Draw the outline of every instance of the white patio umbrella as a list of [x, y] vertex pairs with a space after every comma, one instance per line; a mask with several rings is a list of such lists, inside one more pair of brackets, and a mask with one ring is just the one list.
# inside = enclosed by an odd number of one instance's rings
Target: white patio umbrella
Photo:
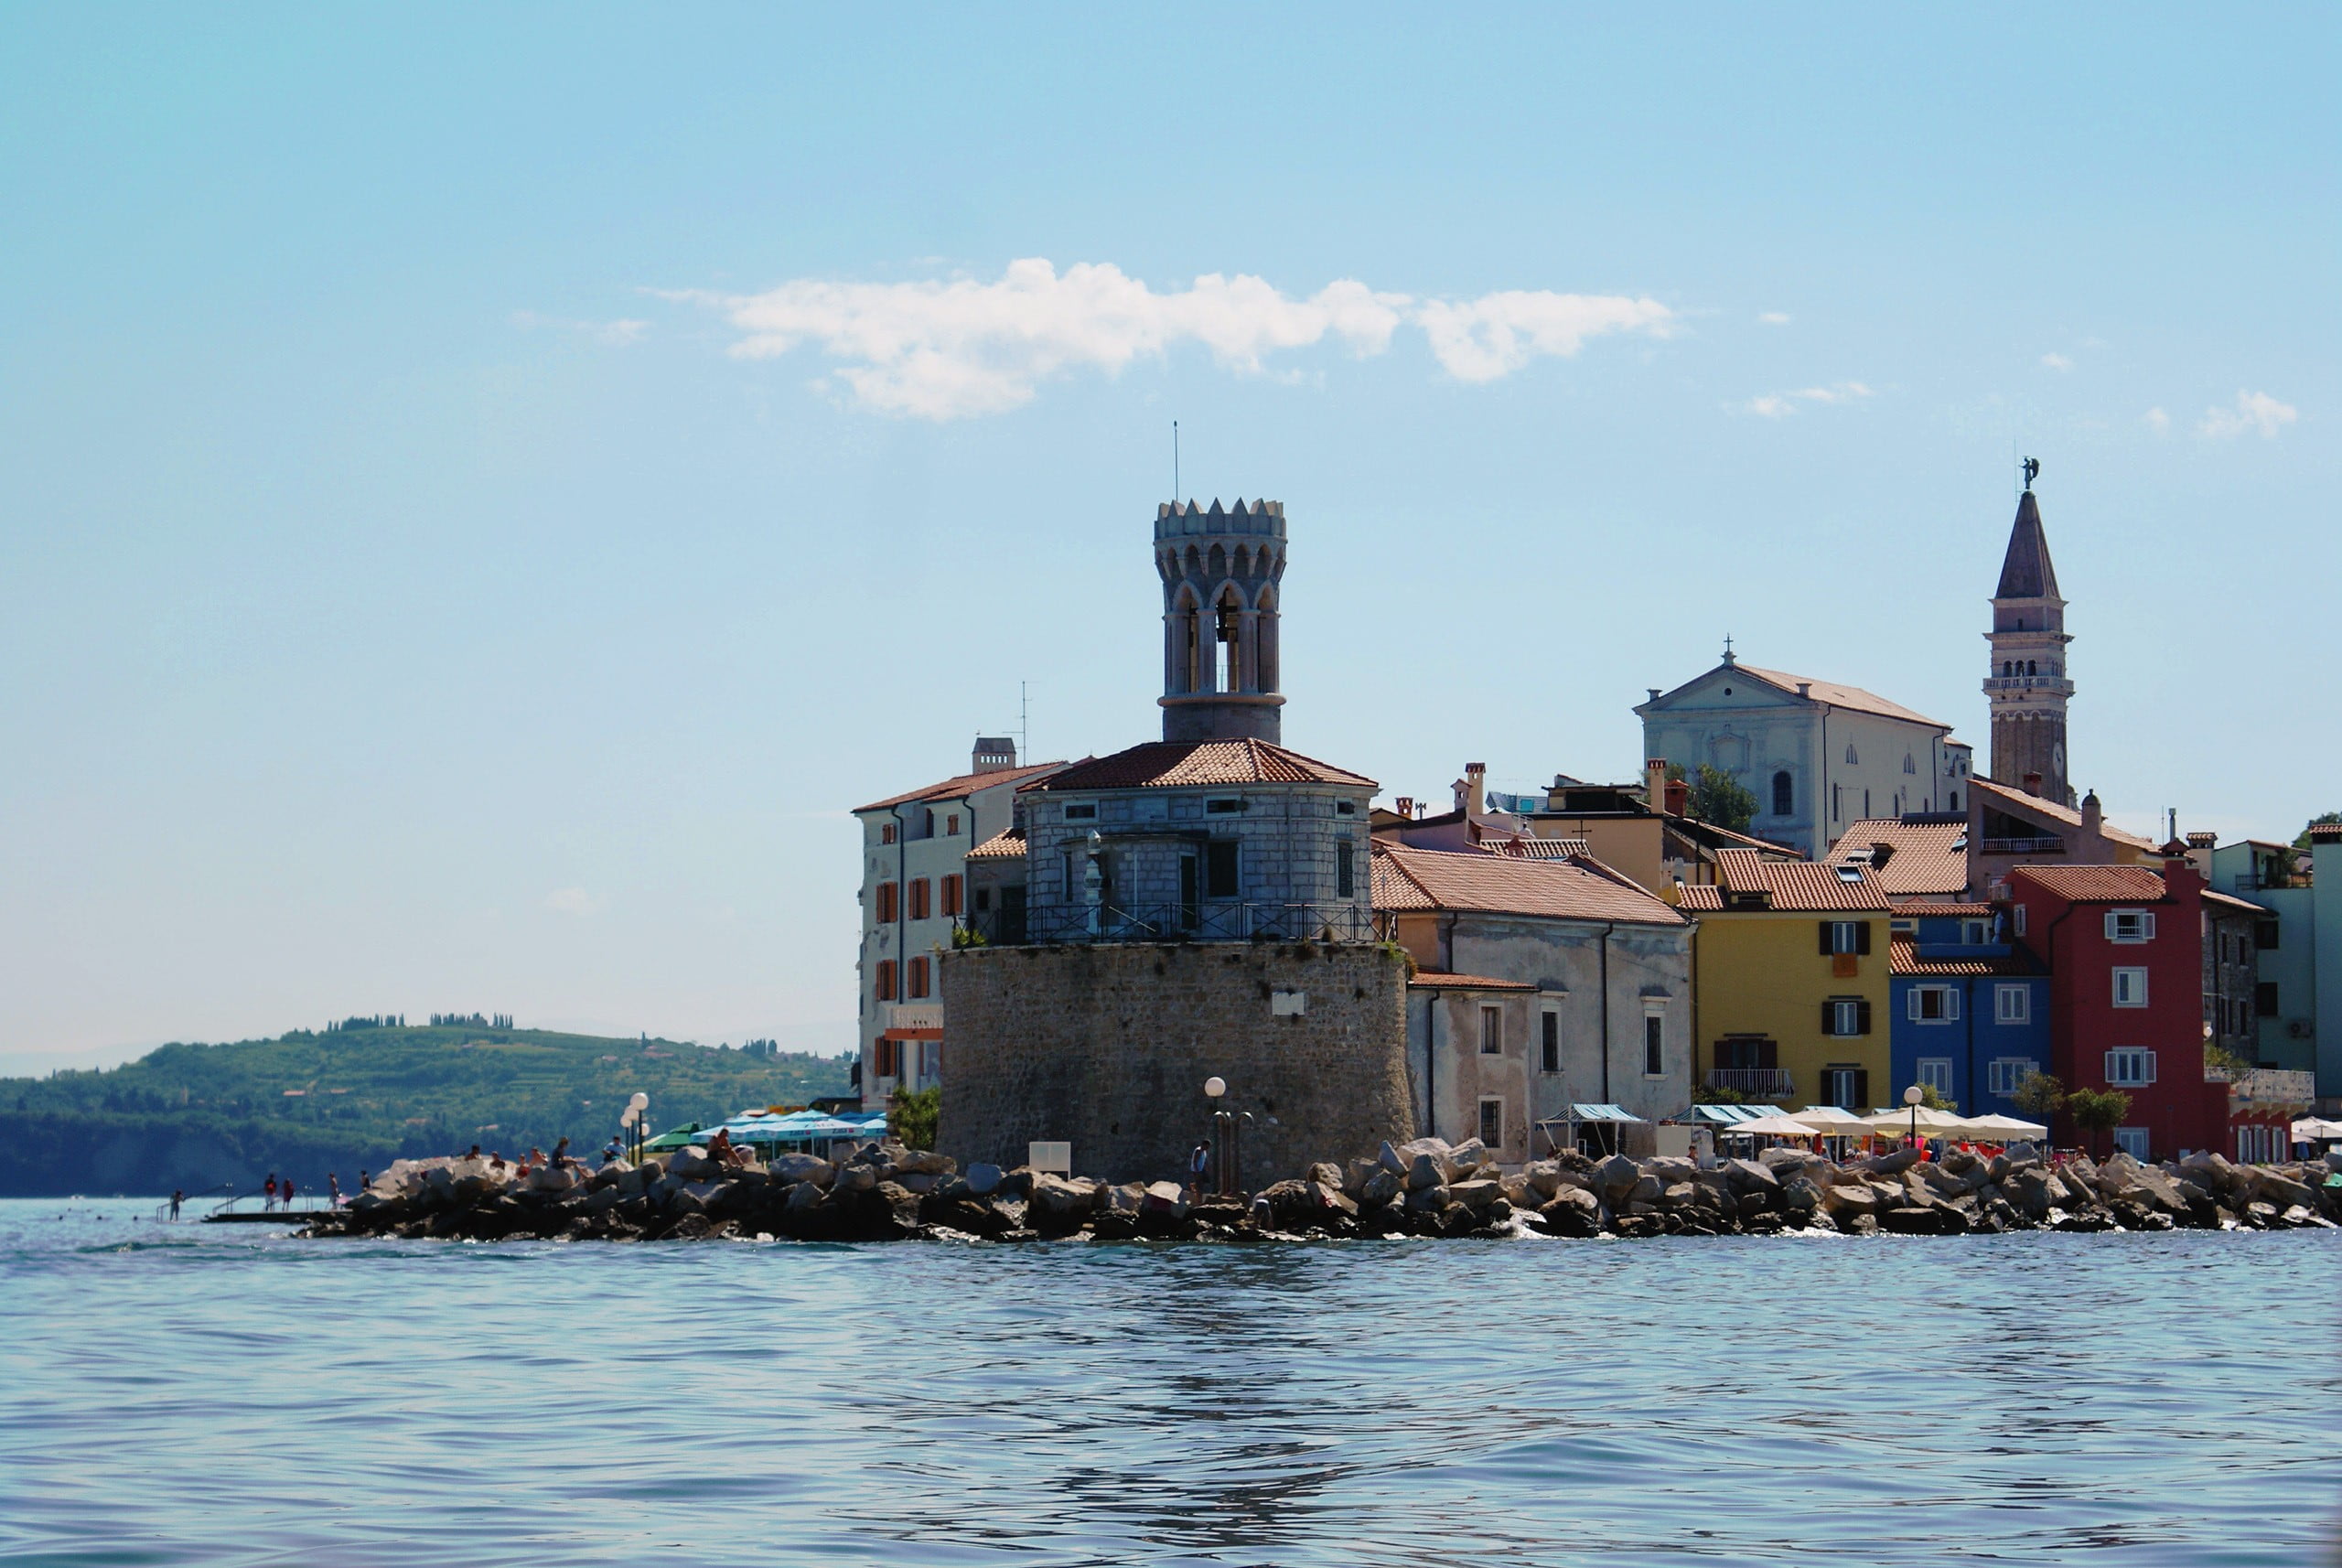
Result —
[[1733, 1134], [1747, 1134], [1783, 1137], [1817, 1137], [1825, 1135], [1821, 1129], [1786, 1116], [1768, 1116], [1754, 1118], [1732, 1124], [1726, 1131]]
[[1880, 1112], [1864, 1120], [1868, 1131], [1888, 1134], [1911, 1133], [1915, 1128], [1921, 1136], [1939, 1137], [1958, 1136], [1967, 1130], [1969, 1123], [1961, 1117], [1920, 1106]]
[[2316, 1142], [2334, 1139], [2342, 1139], [2342, 1121], [2310, 1117], [2294, 1120], [2290, 1126], [2290, 1136], [2295, 1142]]
[[1833, 1106], [1809, 1106], [1794, 1113], [1793, 1119], [1817, 1128], [1827, 1136], [1861, 1136], [1876, 1131], [1870, 1122], [1842, 1108]]
[[2023, 1140], [2038, 1141], [2047, 1137], [2048, 1130], [2045, 1125], [1995, 1113], [1966, 1119], [1972, 1134], [1995, 1142], [2004, 1143]]

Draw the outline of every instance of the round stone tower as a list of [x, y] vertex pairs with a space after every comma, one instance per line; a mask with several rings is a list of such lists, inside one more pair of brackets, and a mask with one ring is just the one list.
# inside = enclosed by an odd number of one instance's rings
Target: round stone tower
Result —
[[1286, 525], [1281, 502], [1260, 500], [1249, 507], [1241, 499], [1228, 510], [1216, 499], [1208, 510], [1176, 501], [1160, 505], [1155, 528], [1155, 557], [1164, 594], [1165, 667], [1163, 739], [1173, 742], [1253, 738], [1275, 744], [1281, 739], [1278, 643], [1279, 584], [1285, 565]]

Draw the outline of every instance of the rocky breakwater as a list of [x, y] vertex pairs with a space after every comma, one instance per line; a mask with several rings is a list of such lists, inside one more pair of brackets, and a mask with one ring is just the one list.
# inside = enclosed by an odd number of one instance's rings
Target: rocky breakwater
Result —
[[1195, 1203], [1173, 1182], [1119, 1184], [976, 1163], [962, 1173], [948, 1157], [886, 1144], [870, 1145], [841, 1164], [801, 1154], [738, 1165], [690, 1148], [633, 1166], [541, 1169], [522, 1177], [476, 1160], [403, 1161], [343, 1208], [317, 1216], [307, 1235], [459, 1239], [661, 1240], [726, 1237], [844, 1241], [923, 1238], [1014, 1240], [1061, 1238], [1248, 1240], [1310, 1237], [1707, 1236], [1815, 1231], [1945, 1235], [2023, 1230], [2334, 1228], [2342, 1223], [2342, 1156], [2319, 1165], [2237, 1165], [2212, 1153], [2153, 1165], [2124, 1156], [2051, 1162], [2025, 1144], [1991, 1157], [1955, 1153], [1934, 1164], [1904, 1150], [1842, 1165], [1802, 1150], [1778, 1149], [1703, 1166], [1683, 1158], [1594, 1160], [1573, 1153], [1503, 1172], [1481, 1145], [1420, 1138], [1338, 1166], [1327, 1162], [1249, 1197], [1208, 1197]]

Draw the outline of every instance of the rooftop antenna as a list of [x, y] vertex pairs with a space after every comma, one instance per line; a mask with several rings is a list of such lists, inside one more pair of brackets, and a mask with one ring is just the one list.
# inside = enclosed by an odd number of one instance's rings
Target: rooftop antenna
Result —
[[1180, 493], [1179, 487], [1179, 445], [1178, 422], [1175, 419], [1172, 423], [1174, 440], [1174, 484], [1172, 492], [1175, 505]]
[[1020, 762], [1029, 765], [1032, 759], [1029, 740], [1029, 714], [1026, 693], [1026, 682], [1020, 680], [1020, 717], [1019, 729]]

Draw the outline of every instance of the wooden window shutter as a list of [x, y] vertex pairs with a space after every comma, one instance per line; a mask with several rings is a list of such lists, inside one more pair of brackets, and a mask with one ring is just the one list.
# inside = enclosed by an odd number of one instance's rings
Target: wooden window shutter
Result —
[[1823, 920], [1819, 923], [1819, 953], [1823, 956], [1832, 956], [1834, 950], [1833, 939], [1833, 922]]
[[877, 1001], [889, 1002], [895, 1000], [896, 989], [895, 984], [896, 972], [894, 960], [881, 960], [876, 968], [876, 993]]
[[[1864, 1106], [1872, 1104], [1868, 1084], [1869, 1074], [1866, 1069], [1856, 1069], [1853, 1073], [1854, 1093], [1853, 1098], [1856, 1106]], [[1853, 1107], [1844, 1107], [1850, 1110]]]
[[922, 877], [911, 881], [909, 885], [909, 918], [916, 920], [929, 918], [929, 884], [928, 878]]
[[1856, 1035], [1866, 1036], [1872, 1034], [1872, 1003], [1867, 999], [1859, 999], [1856, 1004]]
[[1836, 1008], [1833, 1001], [1825, 1000], [1821, 1004], [1821, 1033], [1825, 1036], [1834, 1036], [1836, 1032]]
[[1855, 923], [1856, 940], [1855, 950], [1858, 955], [1868, 955], [1872, 952], [1871, 922], [1865, 920]]
[[891, 881], [879, 884], [877, 889], [876, 918], [877, 924], [892, 924], [897, 917], [897, 884]]

